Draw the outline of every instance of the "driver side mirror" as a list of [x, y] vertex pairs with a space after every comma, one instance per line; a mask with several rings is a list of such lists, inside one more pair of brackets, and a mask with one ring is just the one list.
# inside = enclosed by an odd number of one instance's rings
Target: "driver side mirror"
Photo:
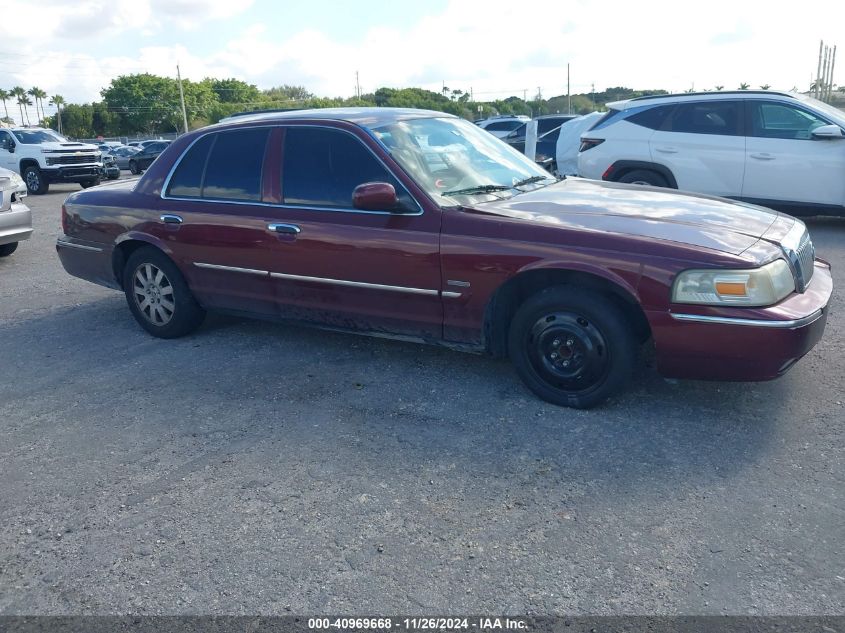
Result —
[[354, 189], [352, 197], [353, 207], [360, 210], [381, 211], [402, 212], [394, 186], [391, 184], [383, 182], [372, 182], [359, 185]]
[[839, 139], [845, 137], [841, 128], [837, 125], [825, 125], [817, 128], [812, 131], [812, 138], [819, 140], [824, 140]]

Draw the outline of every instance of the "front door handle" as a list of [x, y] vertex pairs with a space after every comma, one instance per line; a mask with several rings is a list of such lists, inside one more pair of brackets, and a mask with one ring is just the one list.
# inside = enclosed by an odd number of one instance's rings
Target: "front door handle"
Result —
[[767, 153], [751, 153], [749, 157], [761, 160], [774, 160], [775, 156], [771, 154]]
[[291, 234], [295, 235], [299, 234], [301, 230], [299, 226], [291, 224], [277, 223], [272, 223], [267, 225], [267, 229], [274, 232], [282, 234]]
[[163, 214], [159, 217], [161, 221], [167, 224], [180, 224], [184, 221], [181, 216], [173, 214]]

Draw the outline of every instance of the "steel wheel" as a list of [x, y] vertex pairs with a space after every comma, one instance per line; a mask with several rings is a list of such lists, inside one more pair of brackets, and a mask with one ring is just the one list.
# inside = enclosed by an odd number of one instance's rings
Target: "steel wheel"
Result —
[[576, 392], [592, 388], [606, 378], [611, 362], [610, 351], [604, 336], [598, 326], [583, 315], [569, 312], [555, 312], [543, 316], [537, 320], [529, 330], [526, 342], [529, 360], [533, 368], [544, 381], [568, 392]]
[[176, 307], [173, 286], [162, 270], [150, 263], [144, 263], [136, 268], [133, 277], [133, 297], [140, 312], [151, 324], [160, 327], [167, 325], [173, 317]]

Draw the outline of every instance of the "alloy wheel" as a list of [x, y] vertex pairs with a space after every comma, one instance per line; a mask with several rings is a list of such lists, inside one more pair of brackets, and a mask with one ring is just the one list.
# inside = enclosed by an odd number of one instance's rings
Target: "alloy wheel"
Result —
[[133, 296], [140, 313], [152, 324], [159, 327], [167, 325], [173, 317], [175, 310], [175, 300], [173, 286], [161, 269], [150, 263], [143, 263], [137, 267], [133, 276]]

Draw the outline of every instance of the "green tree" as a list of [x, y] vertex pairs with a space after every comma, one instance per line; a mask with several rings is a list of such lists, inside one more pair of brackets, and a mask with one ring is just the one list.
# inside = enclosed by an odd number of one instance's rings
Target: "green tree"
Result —
[[[62, 133], [62, 106], [64, 106], [65, 102], [64, 98], [60, 95], [53, 95], [49, 103], [57, 108], [57, 116], [55, 117], [57, 122], [57, 129], [60, 134]], [[49, 125], [52, 127], [52, 124]]]
[[[44, 118], [43, 101], [44, 98], [47, 98], [47, 93], [43, 90], [37, 87], [33, 87], [26, 93], [35, 99], [36, 117], [40, 120]], [[39, 107], [40, 106], [41, 113], [39, 116]]]
[[14, 86], [10, 92], [11, 96], [15, 98], [19, 107], [21, 118], [21, 125], [25, 124], [24, 123], [23, 102], [26, 97], [26, 91], [23, 87], [19, 86]]
[[5, 119], [10, 119], [6, 102], [12, 95], [7, 91], [3, 89], [0, 89], [0, 100], [2, 100], [5, 113]]
[[146, 73], [117, 77], [109, 86], [100, 92], [108, 110], [116, 114], [120, 122], [119, 129], [125, 133], [134, 133], [141, 132], [152, 133], [177, 129], [181, 113], [178, 85], [176, 80]]
[[744, 82], [740, 84], [739, 89], [740, 90], [748, 90], [750, 84]]
[[262, 94], [256, 86], [234, 78], [224, 79], [205, 78], [199, 85], [207, 85], [216, 96], [217, 100], [221, 103], [248, 104], [255, 104], [261, 100]]
[[280, 86], [274, 87], [264, 91], [263, 94], [268, 101], [282, 102], [285, 101], [305, 101], [314, 98], [314, 95], [308, 91], [304, 86], [296, 86], [284, 84]]
[[770, 85], [768, 84], [764, 84], [760, 86], [761, 91], [762, 90], [768, 90], [770, 89]]
[[74, 138], [90, 138], [96, 136], [93, 124], [93, 107], [89, 104], [68, 104], [62, 109], [63, 133]]

